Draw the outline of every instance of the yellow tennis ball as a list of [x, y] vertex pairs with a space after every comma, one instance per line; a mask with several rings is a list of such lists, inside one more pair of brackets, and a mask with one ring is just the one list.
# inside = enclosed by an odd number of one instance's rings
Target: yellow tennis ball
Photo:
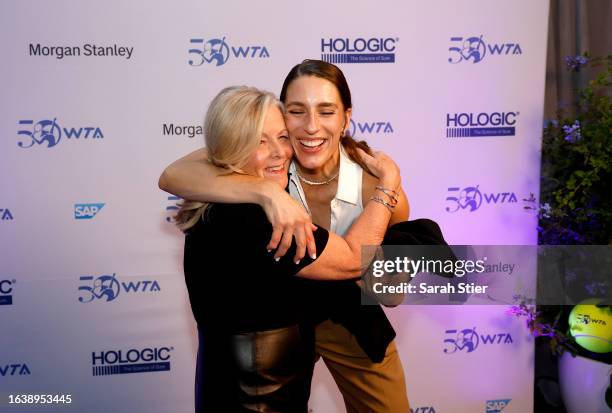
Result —
[[598, 353], [607, 353], [612, 351], [612, 311], [609, 307], [605, 308], [597, 307], [594, 305], [601, 301], [593, 298], [582, 302], [574, 307], [569, 316], [569, 322], [570, 332], [580, 346], [590, 351]]

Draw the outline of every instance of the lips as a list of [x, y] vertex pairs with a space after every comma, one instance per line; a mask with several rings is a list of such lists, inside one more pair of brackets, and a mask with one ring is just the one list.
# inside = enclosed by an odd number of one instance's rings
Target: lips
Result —
[[311, 153], [319, 151], [324, 145], [327, 141], [327, 139], [319, 138], [313, 139], [298, 139], [299, 146], [302, 151]]
[[272, 166], [265, 168], [265, 172], [268, 174], [273, 175], [279, 175], [286, 174], [287, 171], [285, 162], [284, 164]]

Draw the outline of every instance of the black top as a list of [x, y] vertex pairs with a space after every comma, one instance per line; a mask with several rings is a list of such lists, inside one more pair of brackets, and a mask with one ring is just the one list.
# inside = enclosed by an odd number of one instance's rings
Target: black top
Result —
[[[193, 313], [198, 325], [214, 327], [230, 333], [266, 330], [290, 325], [301, 321], [305, 312], [302, 307], [300, 280], [293, 275], [314, 261], [306, 255], [297, 266], [293, 261], [296, 247], [294, 240], [290, 249], [277, 263], [274, 259], [274, 252], [266, 252], [272, 232], [272, 227], [260, 206], [253, 204], [214, 204], [204, 213], [204, 218], [187, 231], [185, 240], [184, 263], [185, 278]], [[313, 232], [319, 257], [328, 242], [329, 233], [322, 227]]]

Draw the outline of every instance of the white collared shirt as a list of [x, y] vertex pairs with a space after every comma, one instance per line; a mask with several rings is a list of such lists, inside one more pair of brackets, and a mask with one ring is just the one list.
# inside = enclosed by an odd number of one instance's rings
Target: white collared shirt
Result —
[[[354, 221], [363, 212], [362, 191], [362, 177], [363, 171], [361, 167], [348, 157], [342, 145], [340, 145], [340, 161], [337, 192], [331, 202], [331, 220], [330, 231], [342, 236], [346, 233]], [[289, 191], [292, 197], [302, 203], [302, 204], [311, 216], [312, 214], [308, 206], [306, 198], [300, 181], [297, 175], [295, 161], [292, 161], [290, 167]]]

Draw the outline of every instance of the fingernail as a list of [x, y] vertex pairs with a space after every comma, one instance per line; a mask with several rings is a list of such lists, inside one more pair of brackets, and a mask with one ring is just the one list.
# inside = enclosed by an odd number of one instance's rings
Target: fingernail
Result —
[[317, 258], [316, 253], [313, 253], [310, 257], [314, 260], [315, 259]]
[[279, 261], [281, 257], [276, 257], [275, 260], [277, 263]]
[[271, 249], [267, 249], [267, 251], [269, 254], [272, 250]]
[[295, 263], [297, 266], [300, 262], [300, 260], [296, 260]]

